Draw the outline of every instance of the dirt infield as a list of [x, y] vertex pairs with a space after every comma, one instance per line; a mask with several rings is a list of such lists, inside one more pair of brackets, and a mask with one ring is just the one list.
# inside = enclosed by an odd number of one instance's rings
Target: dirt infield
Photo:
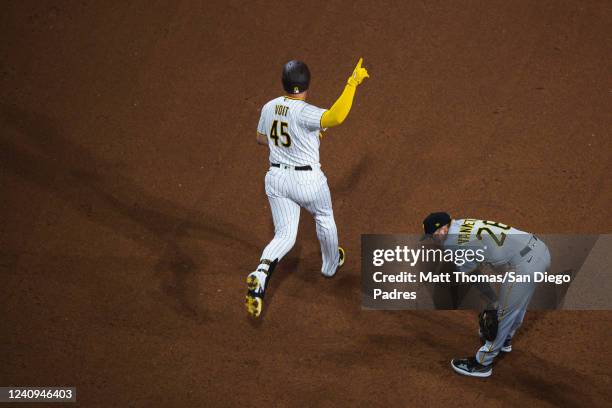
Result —
[[[79, 405], [88, 407], [290, 406], [606, 406], [612, 397], [612, 312], [529, 312], [511, 355], [503, 358], [488, 381], [459, 377], [450, 370], [449, 359], [473, 353], [477, 344], [474, 312], [362, 312], [359, 289], [360, 233], [415, 233], [428, 211], [443, 209], [455, 215], [494, 219], [537, 233], [603, 233], [612, 231], [611, 80], [612, 8], [609, 1], [561, 2], [457, 2], [397, 1], [383, 7], [377, 2], [277, 2], [264, 6], [231, 0], [204, 2], [2, 2], [0, 17], [0, 215], [0, 321], [0, 385], [76, 385]], [[260, 105], [280, 94], [280, 69], [286, 60], [297, 57], [307, 61], [313, 74], [309, 101], [324, 108], [332, 104], [360, 55], [372, 76], [360, 89], [347, 123], [326, 133], [321, 149], [323, 169], [329, 179], [340, 238], [348, 253], [347, 265], [333, 281], [319, 276], [320, 256], [312, 219], [303, 211], [297, 245], [280, 264], [271, 283], [264, 318], [254, 324], [244, 311], [245, 276], [256, 266], [261, 251], [273, 234], [263, 184], [268, 152], [254, 142]]]

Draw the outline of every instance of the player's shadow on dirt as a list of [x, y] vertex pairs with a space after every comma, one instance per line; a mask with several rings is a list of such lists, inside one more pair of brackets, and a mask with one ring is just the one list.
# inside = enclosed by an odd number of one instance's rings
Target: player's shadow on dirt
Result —
[[204, 314], [204, 309], [195, 296], [198, 275], [204, 265], [195, 263], [192, 256], [181, 248], [181, 239], [186, 236], [197, 239], [213, 241], [225, 240], [232, 243], [244, 254], [256, 253], [258, 249], [249, 233], [229, 223], [201, 212], [183, 207], [174, 202], [149, 194], [128, 178], [118, 172], [117, 164], [99, 159], [87, 150], [73, 143], [62, 135], [58, 123], [43, 115], [22, 109], [14, 105], [0, 104], [1, 129], [17, 131], [19, 138], [10, 138], [4, 130], [0, 138], [0, 168], [53, 194], [88, 219], [146, 247], [152, 254], [160, 254], [155, 271], [160, 281], [160, 290], [176, 300], [176, 309], [183, 315], [202, 321]]
[[[155, 268], [160, 277], [160, 287], [163, 293], [177, 301], [174, 307], [178, 313], [199, 323], [204, 323], [206, 319], [205, 311], [199, 300], [199, 283], [197, 277], [199, 268], [191, 258], [175, 243], [171, 242], [168, 246], [165, 253], [161, 256]], [[171, 271], [167, 275], [165, 271]]]
[[[546, 360], [526, 349], [521, 348], [520, 339], [539, 320], [545, 317], [548, 312], [536, 312], [532, 316], [528, 313], [525, 324], [518, 330], [513, 352], [507, 354], [501, 353], [496, 359], [493, 377], [487, 381], [493, 382], [495, 386], [505, 390], [509, 393], [521, 392], [536, 400], [544, 400], [554, 406], [572, 407], [589, 406], [597, 406], [597, 395], [604, 396], [607, 390], [604, 385], [594, 383], [593, 379], [575, 370], [554, 362]], [[430, 312], [417, 312], [407, 311], [394, 314], [409, 334], [404, 336], [394, 335], [369, 335], [362, 347], [377, 347], [390, 348], [402, 355], [407, 355], [422, 347], [430, 349], [437, 354], [438, 365], [431, 365], [432, 372], [439, 370], [450, 370], [448, 365], [451, 358], [467, 355], [474, 352], [479, 345], [477, 334], [478, 327], [475, 317], [472, 324], [468, 321], [464, 324], [457, 324], [442, 316], [438, 317]], [[469, 379], [465, 385], [477, 392], [482, 392], [480, 384]], [[574, 384], [592, 384], [589, 389]], [[453, 338], [448, 335], [441, 336], [440, 333], [452, 333]], [[466, 349], [466, 344], [474, 345], [470, 349]], [[414, 341], [418, 342], [419, 346], [415, 347]], [[410, 326], [403, 322], [411, 322]]]
[[368, 170], [372, 161], [367, 153], [360, 158], [358, 162], [350, 171], [347, 176], [335, 183], [331, 189], [332, 194], [337, 193], [341, 194], [350, 192], [354, 191], [363, 179], [365, 174], [367, 174]]
[[332, 288], [331, 290], [334, 296], [340, 299], [349, 300], [353, 303], [356, 308], [360, 308], [361, 297], [360, 299], [361, 292], [360, 289], [360, 275], [349, 272], [345, 265], [340, 269], [332, 279]]
[[[504, 357], [504, 365], [509, 363], [515, 353], [526, 354], [526, 358], [521, 356], [523, 361], [513, 364], [509, 374], [500, 372], [502, 366], [497, 370], [500, 375], [503, 385], [513, 392], [517, 390], [529, 395], [535, 399], [545, 400], [553, 406], [570, 407], [597, 406], [610, 391], [605, 384], [596, 382], [592, 378], [577, 371], [552, 361], [546, 360], [528, 350], [515, 348], [513, 352]], [[583, 384], [591, 384], [584, 388]]]
[[[592, 378], [557, 363], [545, 360], [529, 351], [515, 348], [514, 352], [507, 354], [502, 353], [496, 358], [493, 376], [486, 382], [499, 391], [494, 395], [503, 397], [502, 391], [510, 395], [518, 392], [528, 395], [531, 400], [545, 401], [553, 406], [568, 407], [597, 406], [602, 397], [606, 395], [607, 389], [603, 383], [594, 383]], [[439, 376], [441, 372], [451, 373], [449, 365], [451, 358], [468, 355], [477, 349], [476, 335], [473, 349], [466, 351], [460, 333], [455, 333], [458, 341], [439, 334], [448, 332], [422, 330], [406, 336], [385, 334], [381, 335], [368, 335], [358, 349], [379, 350], [393, 350], [393, 354], [411, 356], [413, 364], [435, 376]], [[466, 392], [483, 393], [482, 383], [469, 378], [453, 374], [466, 388]], [[425, 364], [420, 364], [422, 356], [414, 353], [423, 348], [431, 350], [420, 354], [427, 355], [433, 351], [439, 357], [435, 360]], [[592, 384], [589, 388], [581, 387], [577, 384]], [[369, 357], [374, 360], [378, 354]]]

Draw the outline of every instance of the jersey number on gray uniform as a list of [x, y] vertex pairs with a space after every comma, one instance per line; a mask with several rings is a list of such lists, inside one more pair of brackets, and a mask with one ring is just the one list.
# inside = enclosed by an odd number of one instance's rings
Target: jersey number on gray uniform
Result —
[[[488, 232], [491, 237], [498, 246], [502, 246], [506, 238], [506, 234], [502, 231], [500, 233], [500, 238], [498, 238], [492, 230], [488, 227], [480, 227], [477, 232], [476, 235], [479, 240], [482, 240], [482, 232], [484, 231]], [[508, 230], [512, 228], [504, 224], [491, 221], [483, 221], [483, 224], [494, 227], [496, 227], [502, 230]]]

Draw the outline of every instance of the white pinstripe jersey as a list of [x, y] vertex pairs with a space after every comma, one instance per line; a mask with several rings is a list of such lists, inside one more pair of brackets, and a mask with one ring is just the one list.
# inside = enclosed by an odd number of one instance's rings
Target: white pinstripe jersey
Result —
[[319, 165], [319, 150], [320, 142], [319, 133], [321, 129], [320, 121], [325, 109], [321, 109], [309, 104], [302, 100], [281, 96], [270, 101], [264, 105], [262, 109], [257, 131], [267, 136], [270, 150], [269, 161], [273, 163], [299, 166], [310, 165], [314, 166]]

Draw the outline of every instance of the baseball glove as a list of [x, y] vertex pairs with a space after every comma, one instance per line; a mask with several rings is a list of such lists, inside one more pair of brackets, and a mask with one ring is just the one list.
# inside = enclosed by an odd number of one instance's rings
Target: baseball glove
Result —
[[489, 309], [482, 311], [479, 315], [479, 320], [480, 332], [483, 338], [487, 341], [494, 341], [497, 335], [498, 329], [498, 317], [497, 310], [493, 309]]

